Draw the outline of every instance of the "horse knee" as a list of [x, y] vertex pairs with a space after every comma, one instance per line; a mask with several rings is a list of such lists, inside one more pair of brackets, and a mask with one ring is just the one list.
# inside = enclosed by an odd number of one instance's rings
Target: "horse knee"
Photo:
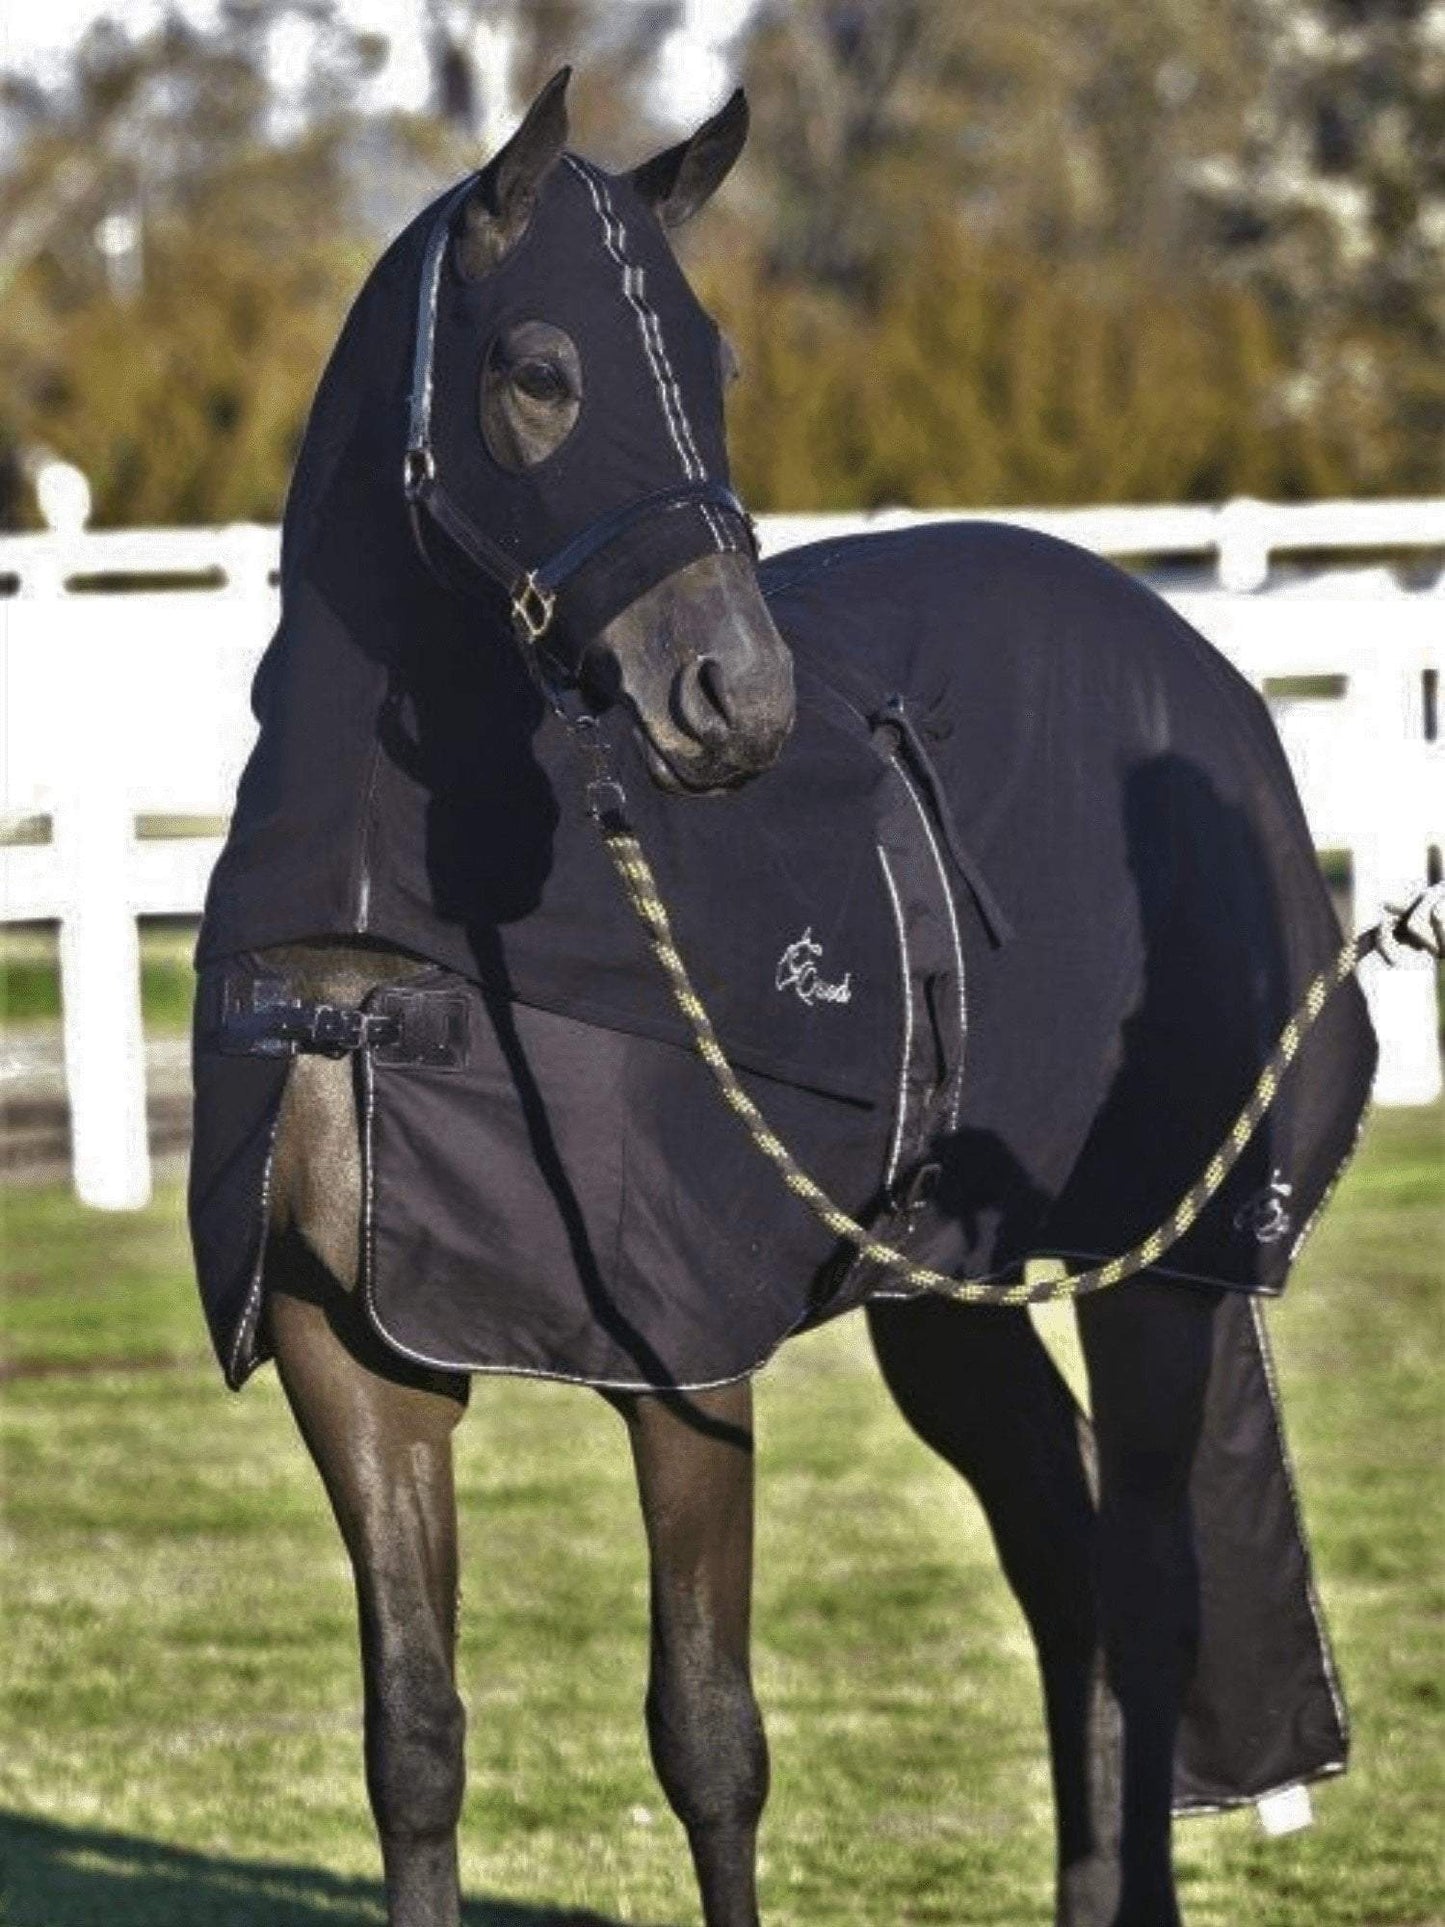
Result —
[[449, 1834], [457, 1825], [463, 1800], [465, 1715], [461, 1699], [449, 1677], [427, 1677], [404, 1662], [393, 1669], [395, 1677], [380, 1682], [367, 1712], [367, 1784], [379, 1831], [390, 1839], [412, 1839]]
[[657, 1657], [646, 1703], [647, 1730], [656, 1771], [669, 1803], [689, 1832], [748, 1832], [756, 1826], [767, 1798], [769, 1769], [764, 1727], [747, 1668], [737, 1657], [719, 1654], [700, 1643]]

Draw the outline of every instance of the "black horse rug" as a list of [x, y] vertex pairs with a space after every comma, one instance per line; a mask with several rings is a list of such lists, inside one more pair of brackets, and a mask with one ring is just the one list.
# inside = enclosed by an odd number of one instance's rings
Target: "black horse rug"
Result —
[[[651, 787], [620, 718], [605, 720], [632, 810], [699, 989], [763, 1112], [832, 1195], [937, 1269], [1004, 1281], [1038, 1257], [1082, 1264], [1121, 1251], [1167, 1214], [1215, 1150], [1304, 986], [1339, 940], [1293, 787], [1264, 705], [1220, 657], [1145, 588], [1072, 547], [989, 525], [957, 525], [804, 548], [764, 565], [768, 604], [798, 664], [799, 723], [776, 768], [723, 799], [668, 798]], [[347, 708], [308, 709], [286, 626], [260, 677], [263, 731], [206, 911], [194, 1219], [211, 1327], [233, 1383], [257, 1362], [261, 1194], [286, 1065], [213, 1050], [246, 953], [308, 936], [364, 934], [410, 953], [378, 1007], [447, 1013], [454, 1041], [440, 1056], [382, 1047], [357, 1060], [367, 1175], [366, 1297], [379, 1331], [403, 1354], [441, 1366], [532, 1372], [618, 1386], [700, 1386], [754, 1371], [788, 1333], [888, 1290], [789, 1195], [715, 1093], [599, 845], [566, 729], [536, 703], [507, 652], [452, 637], [453, 656], [422, 659], [408, 687], [390, 666], [365, 746], [341, 742]], [[1200, 1221], [1159, 1264], [1161, 1276], [1274, 1293], [1355, 1137], [1374, 1059], [1362, 998], [1350, 985], [1312, 1033], [1258, 1137]]]

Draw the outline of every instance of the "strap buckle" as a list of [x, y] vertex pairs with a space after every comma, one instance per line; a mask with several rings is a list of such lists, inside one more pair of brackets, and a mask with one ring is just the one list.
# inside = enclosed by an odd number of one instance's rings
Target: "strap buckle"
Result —
[[400, 1021], [394, 1014], [373, 1012], [360, 1007], [308, 1001], [295, 995], [283, 978], [238, 971], [227, 973], [222, 983], [218, 1018], [208, 1026], [222, 1054], [288, 1057], [303, 1053], [337, 1057], [397, 1041]]
[[556, 596], [541, 587], [534, 572], [529, 571], [513, 594], [511, 604], [511, 613], [514, 625], [527, 642], [535, 645], [547, 634], [554, 616]]
[[291, 1033], [300, 1049], [331, 1057], [340, 1057], [366, 1047], [372, 1040], [373, 1023], [367, 1013], [356, 1007], [319, 1003], [307, 1011], [296, 1013], [299, 1020]]

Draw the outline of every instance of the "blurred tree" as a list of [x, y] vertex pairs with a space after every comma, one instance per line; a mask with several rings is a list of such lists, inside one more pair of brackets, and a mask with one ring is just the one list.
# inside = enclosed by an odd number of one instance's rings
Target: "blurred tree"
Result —
[[[1325, 448], [1333, 486], [1363, 490], [1439, 488], [1445, 478], [1445, 376], [1440, 313], [1445, 297], [1445, 47], [1440, 0], [1065, 0], [1027, 11], [1003, 0], [784, 0], [764, 1], [746, 51], [757, 128], [751, 153], [752, 227], [766, 230], [763, 264], [796, 297], [799, 278], [837, 291], [864, 339], [879, 342], [922, 233], [956, 229], [1007, 275], [1024, 259], [1068, 277], [1071, 295], [1109, 302], [1080, 316], [1124, 313], [1122, 290], [1132, 285], [1138, 322], [1177, 336], [1158, 306], [1162, 285], [1229, 332], [1251, 305], [1221, 299], [1244, 285], [1267, 306], [1268, 374], [1219, 403], [1234, 411], [1250, 443], [1273, 438], [1279, 459], [1264, 463], [1235, 436], [1219, 485], [1257, 488], [1265, 470], [1286, 493], [1317, 485]], [[1198, 403], [1176, 385], [1171, 393], [1185, 441]], [[1107, 423], [1098, 419], [1098, 460], [1106, 471]], [[1056, 308], [1060, 299], [1041, 276], [1038, 299]]]
[[[379, 245], [440, 185], [485, 156], [487, 130], [505, 106], [502, 71], [520, 99], [569, 56], [588, 63], [573, 104], [580, 140], [641, 158], [651, 137], [641, 110], [640, 12], [619, 26], [597, 0], [555, 0], [501, 9], [478, 0], [433, 0], [431, 17], [436, 119], [367, 114], [360, 93], [385, 47], [348, 27], [337, 0], [226, 0], [213, 28], [174, 19], [136, 41], [104, 22], [79, 45], [64, 86], [50, 93], [12, 78], [0, 90], [0, 295], [0, 452], [44, 442], [91, 477], [100, 522], [189, 522], [277, 516], [315, 382], [348, 303]], [[0, 514], [27, 513], [24, 490], [0, 490]], [[651, 23], [655, 35], [672, 16], [665, 6]]]
[[440, 118], [484, 154], [498, 147], [543, 83], [564, 64], [575, 68], [568, 109], [577, 145], [604, 158], [635, 161], [653, 130], [652, 56], [679, 14], [679, 0], [639, 0], [622, 7], [599, 0], [426, 0], [427, 36], [432, 66], [434, 107]]
[[[737, 49], [754, 105], [755, 136], [735, 189], [678, 239], [740, 341], [747, 375], [733, 406], [738, 472], [759, 506], [1105, 500], [1439, 487], [1445, 409], [1440, 0], [1052, 0], [1031, 11], [988, 0], [762, 0]], [[365, 82], [385, 49], [347, 27], [341, 0], [225, 0], [212, 28], [171, 22], [140, 40], [99, 28], [79, 48], [63, 88], [0, 84], [0, 472], [17, 448], [43, 442], [91, 475], [100, 520], [197, 521], [277, 514], [314, 382], [348, 300], [379, 244], [436, 188], [475, 160], [545, 75], [573, 60], [576, 144], [623, 164], [663, 141], [655, 54], [681, 17], [678, 0], [427, 0], [434, 107], [409, 119], [367, 108]]]
[[853, 287], [875, 281], [936, 209], [945, 209], [976, 232], [1066, 259], [1124, 249], [1136, 259], [1179, 257], [1192, 242], [1188, 171], [1235, 121], [1244, 89], [1232, 31], [1238, 0], [1157, 0], [1141, 7], [1114, 0], [1054, 0], [1045, 8], [1021, 9], [1009, 0], [977, 0], [965, 10], [946, 0], [776, 0], [757, 14], [745, 60], [756, 125], [752, 157], [772, 207], [771, 259], [775, 265]]
[[928, 507], [1215, 499], [1238, 492], [1291, 498], [1347, 490], [1353, 481], [1348, 437], [1324, 423], [1291, 418], [1278, 403], [1284, 360], [1275, 326], [1258, 300], [1236, 289], [1189, 294], [1136, 275], [1097, 272], [1060, 277], [1048, 262], [995, 243], [981, 245], [941, 217], [893, 265], [884, 297], [866, 310], [806, 281], [735, 261], [705, 282], [745, 374], [729, 405], [730, 444], [739, 485], [757, 508]]
[[1214, 217], [1216, 243], [1230, 269], [1263, 292], [1296, 341], [1301, 366], [1295, 405], [1357, 416], [1363, 411], [1384, 417], [1384, 430], [1366, 455], [1375, 484], [1438, 490], [1445, 482], [1445, 10], [1437, 0], [1251, 0], [1248, 71], [1258, 77], [1241, 144], [1198, 169], [1195, 183]]
[[[87, 471], [101, 521], [194, 521], [275, 515], [322, 358], [366, 256], [352, 237], [346, 165], [350, 97], [376, 53], [319, 4], [304, 11], [305, 42], [278, 64], [271, 37], [297, 15], [280, 0], [228, 5], [213, 33], [173, 20], [139, 43], [104, 25], [85, 38], [60, 95], [11, 94], [14, 162], [0, 195], [0, 260], [10, 280], [0, 325], [0, 427], [12, 442], [42, 441]], [[278, 115], [297, 131], [282, 139]]]
[[187, 214], [195, 199], [231, 162], [281, 133], [338, 121], [379, 51], [375, 41], [346, 29], [327, 0], [225, 0], [216, 29], [203, 32], [175, 15], [138, 43], [104, 18], [80, 42], [63, 86], [52, 94], [7, 75], [0, 91], [8, 163], [0, 188], [0, 272], [8, 282], [44, 249], [69, 269], [94, 248], [95, 229], [85, 216]]

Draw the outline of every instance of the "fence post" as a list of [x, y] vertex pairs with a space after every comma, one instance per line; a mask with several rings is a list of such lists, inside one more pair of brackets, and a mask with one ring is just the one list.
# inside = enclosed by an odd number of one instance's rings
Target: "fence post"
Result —
[[53, 601], [63, 595], [69, 546], [52, 533], [43, 542], [36, 540], [18, 571], [17, 596], [26, 600]]
[[138, 926], [129, 893], [133, 825], [128, 797], [93, 728], [81, 731], [97, 754], [89, 769], [78, 763], [55, 812], [53, 832], [65, 886], [59, 940], [64, 1056], [71, 1117], [73, 1179], [77, 1195], [89, 1206], [119, 1210], [141, 1208], [151, 1199]]
[[226, 578], [225, 591], [229, 595], [256, 600], [269, 601], [271, 595], [270, 572], [278, 563], [275, 531], [252, 522], [227, 525], [219, 535], [218, 547]]
[[1221, 587], [1230, 593], [1247, 594], [1261, 590], [1267, 585], [1270, 567], [1269, 505], [1253, 498], [1239, 497], [1224, 503], [1216, 513], [1218, 576]]

